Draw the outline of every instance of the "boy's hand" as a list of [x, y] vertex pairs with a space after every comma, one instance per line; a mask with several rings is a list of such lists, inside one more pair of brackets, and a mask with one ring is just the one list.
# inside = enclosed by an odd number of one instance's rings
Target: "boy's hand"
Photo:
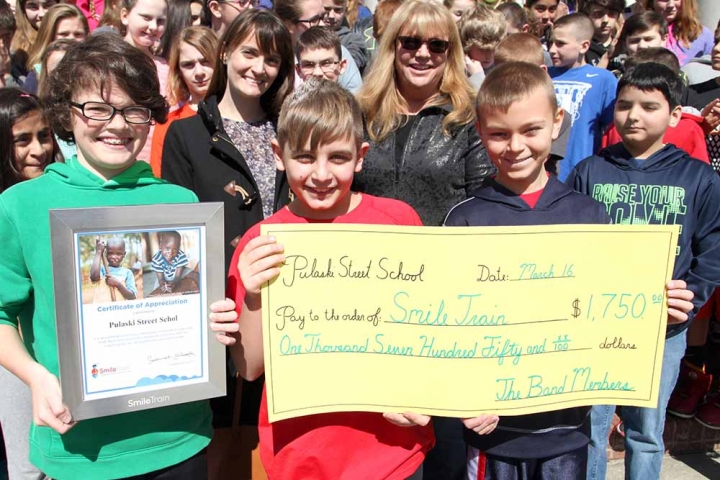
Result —
[[279, 266], [285, 259], [283, 246], [277, 243], [275, 237], [264, 236], [260, 236], [251, 240], [246, 246], [239, 259], [237, 268], [246, 291], [246, 297], [250, 297], [256, 299], [259, 297], [261, 286], [265, 283], [279, 275], [280, 271]]
[[671, 280], [666, 286], [668, 298], [668, 324], [676, 324], [688, 321], [688, 313], [692, 311], [694, 307], [691, 301], [694, 297], [694, 293], [687, 289], [687, 285], [685, 281], [679, 280]]
[[111, 287], [118, 288], [119, 288], [124, 284], [119, 279], [111, 275], [107, 275], [109, 276], [106, 276], [106, 284]]
[[465, 54], [464, 56], [465, 60], [465, 64], [468, 76], [476, 75], [474, 74], [484, 71], [481, 62], [470, 57], [469, 55]]
[[703, 118], [702, 127], [706, 134], [718, 134], [717, 129], [720, 124], [720, 98], [712, 101], [701, 111], [701, 115]]
[[57, 378], [48, 371], [43, 368], [44, 371], [33, 381], [31, 385], [33, 416], [34, 423], [39, 426], [47, 426], [62, 434], [66, 433], [69, 430], [77, 423], [73, 421], [68, 407], [63, 403], [61, 389]]
[[403, 427], [424, 426], [428, 425], [431, 419], [430, 416], [408, 412], [402, 414], [394, 413], [384, 413], [383, 416], [387, 421], [397, 426]]
[[105, 248], [105, 244], [102, 240], [101, 237], [97, 237], [96, 240], [96, 254], [100, 255], [104, 252]]
[[216, 335], [217, 340], [224, 345], [231, 346], [237, 342], [237, 338], [235, 334], [239, 331], [239, 325], [237, 322], [238, 316], [235, 309], [236, 305], [233, 300], [226, 298], [227, 299], [214, 302], [210, 305], [211, 314], [209, 315], [211, 331], [218, 332]]
[[497, 426], [500, 418], [496, 415], [483, 414], [479, 416], [471, 418], [461, 419], [464, 426], [469, 429], [480, 435], [485, 435], [491, 433]]

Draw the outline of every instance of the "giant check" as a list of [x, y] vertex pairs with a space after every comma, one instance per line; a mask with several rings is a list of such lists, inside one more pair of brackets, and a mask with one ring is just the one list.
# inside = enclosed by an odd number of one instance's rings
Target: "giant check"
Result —
[[671, 279], [677, 243], [678, 226], [632, 226], [588, 225], [492, 228], [403, 227], [346, 225], [263, 225], [262, 234], [273, 235], [285, 248], [286, 261], [279, 276], [262, 290], [264, 350], [269, 421], [332, 411], [413, 412], [465, 418], [482, 413], [517, 415], [577, 406], [606, 403], [647, 407], [656, 407], [667, 319], [665, 284]]

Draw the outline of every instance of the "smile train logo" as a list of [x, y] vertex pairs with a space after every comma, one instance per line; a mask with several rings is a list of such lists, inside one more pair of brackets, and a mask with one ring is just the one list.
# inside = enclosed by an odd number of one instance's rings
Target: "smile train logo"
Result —
[[92, 367], [91, 374], [93, 378], [97, 378], [99, 372], [97, 368], [97, 364], [93, 364]]

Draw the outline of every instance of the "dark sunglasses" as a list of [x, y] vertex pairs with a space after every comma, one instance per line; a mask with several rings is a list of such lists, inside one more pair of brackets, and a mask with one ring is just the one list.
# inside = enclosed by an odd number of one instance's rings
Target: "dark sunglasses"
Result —
[[423, 44], [426, 44], [429, 51], [435, 54], [442, 54], [446, 52], [450, 45], [449, 41], [433, 38], [426, 40], [419, 37], [411, 36], [398, 36], [397, 38], [403, 49], [414, 51], [420, 49]]

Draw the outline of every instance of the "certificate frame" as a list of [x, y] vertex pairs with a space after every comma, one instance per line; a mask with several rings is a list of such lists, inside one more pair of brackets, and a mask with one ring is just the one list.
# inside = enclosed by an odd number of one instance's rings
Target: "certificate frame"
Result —
[[[226, 395], [226, 360], [225, 347], [215, 339], [209, 327], [210, 302], [224, 298], [224, 208], [222, 203], [171, 204], [50, 210], [56, 321], [60, 383], [64, 402], [69, 408], [74, 420], [82, 420], [179, 404]], [[114, 291], [111, 306], [86, 300], [87, 267], [88, 259], [81, 254], [83, 240], [88, 251], [86, 237], [108, 235], [116, 240], [131, 235], [154, 235], [155, 256], [161, 255], [162, 249], [157, 249], [167, 231], [182, 232], [184, 240], [189, 235], [194, 235], [193, 251], [197, 253], [195, 289], [185, 293], [168, 292], [157, 287], [148, 297], [135, 290], [136, 299], [116, 298], [118, 288], [106, 288]], [[110, 328], [114, 325], [125, 327], [121, 336], [138, 351], [147, 352], [148, 371], [199, 368], [199, 374], [190, 376], [164, 375], [139, 379], [135, 385], [92, 393], [87, 386], [105, 372], [117, 373], [115, 368], [100, 369], [84, 356], [91, 343], [95, 353], [120, 352], [124, 347], [119, 343], [106, 343], [113, 336], [99, 337], [88, 329]], [[155, 316], [152, 320], [131, 318], [128, 322], [89, 321], [89, 312], [100, 312], [105, 307], [111, 321], [117, 310], [130, 310], [132, 315]], [[172, 343], [175, 339], [162, 338], [161, 328], [176, 328], [179, 345], [194, 347], [169, 354], [153, 348], [153, 343]], [[149, 332], [141, 341], [135, 341], [136, 320]], [[102, 258], [101, 273], [113, 273], [113, 266], [108, 267], [108, 255], [97, 254], [97, 258]], [[140, 360], [131, 355], [121, 356], [122, 362], [139, 364]], [[145, 268], [140, 268], [140, 278], [145, 277], [149, 259], [145, 258]], [[162, 317], [164, 309], [174, 309], [175, 315]], [[128, 376], [140, 371], [138, 366], [123, 367], [132, 371]], [[177, 326], [163, 323], [179, 317]], [[162, 274], [153, 268], [159, 283]], [[110, 381], [116, 381], [124, 374], [119, 374]], [[196, 308], [184, 308], [183, 302]], [[150, 245], [144, 245], [147, 252], [151, 251]], [[110, 253], [110, 242], [105, 252]]]

